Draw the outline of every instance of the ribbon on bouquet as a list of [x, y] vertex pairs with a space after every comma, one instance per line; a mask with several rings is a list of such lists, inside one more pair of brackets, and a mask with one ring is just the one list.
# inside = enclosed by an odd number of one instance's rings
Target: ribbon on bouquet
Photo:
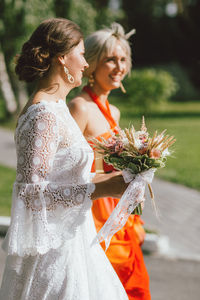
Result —
[[105, 241], [106, 251], [109, 246], [112, 236], [124, 226], [133, 210], [138, 206], [138, 204], [144, 201], [145, 188], [146, 184], [150, 184], [153, 180], [155, 169], [150, 169], [147, 171], [142, 172], [136, 175], [131, 173], [128, 169], [124, 169], [122, 173], [125, 182], [129, 184], [127, 188], [110, 216], [95, 238], [94, 242], [100, 242]]

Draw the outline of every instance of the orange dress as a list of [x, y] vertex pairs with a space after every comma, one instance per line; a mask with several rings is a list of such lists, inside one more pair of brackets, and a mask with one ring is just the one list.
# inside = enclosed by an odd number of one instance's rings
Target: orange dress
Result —
[[[112, 238], [109, 247], [106, 252], [107, 256], [119, 277], [125, 289], [130, 300], [149, 300], [151, 299], [149, 287], [149, 277], [145, 265], [140, 245], [143, 241], [145, 233], [142, 225], [143, 223], [139, 216], [135, 215], [131, 215], [123, 228], [116, 233]], [[109, 217], [119, 200], [119, 199], [109, 197], [97, 199], [93, 202], [92, 211], [97, 232], [100, 230]], [[93, 94], [89, 87], [84, 87], [84, 91], [88, 93], [93, 101], [97, 104], [99, 108], [109, 123], [111, 130], [117, 133], [117, 125], [111, 114], [108, 101], [106, 101], [106, 107], [104, 107], [95, 94]], [[96, 161], [98, 165], [102, 162], [102, 170], [109, 172], [113, 170], [113, 167], [106, 165], [104, 161], [99, 162], [99, 157]], [[110, 133], [107, 132], [96, 138], [104, 137], [106, 139], [110, 137]], [[92, 167], [93, 173], [95, 170], [95, 160]], [[105, 249], [104, 242], [101, 246]]]

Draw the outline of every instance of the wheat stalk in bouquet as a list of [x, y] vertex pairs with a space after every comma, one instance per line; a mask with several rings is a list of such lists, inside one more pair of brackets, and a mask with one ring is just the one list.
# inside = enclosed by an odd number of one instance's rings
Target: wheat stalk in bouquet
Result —
[[[156, 130], [151, 138], [146, 128], [144, 116], [142, 118], [142, 122], [140, 130], [136, 131], [134, 127], [126, 128], [123, 130], [121, 129], [117, 135], [113, 133], [111, 137], [106, 141], [103, 137], [99, 140], [93, 138], [92, 142], [96, 151], [102, 154], [106, 163], [111, 165], [117, 170], [123, 170], [127, 169], [133, 174], [137, 174], [141, 173], [150, 169], [157, 169], [165, 166], [166, 158], [172, 153], [169, 149], [174, 143], [177, 140], [172, 136], [166, 134], [166, 130], [164, 130], [160, 133]], [[142, 212], [141, 204], [132, 212], [135, 214], [141, 214]], [[154, 198], [152, 189], [149, 183], [148, 186], [152, 200]]]

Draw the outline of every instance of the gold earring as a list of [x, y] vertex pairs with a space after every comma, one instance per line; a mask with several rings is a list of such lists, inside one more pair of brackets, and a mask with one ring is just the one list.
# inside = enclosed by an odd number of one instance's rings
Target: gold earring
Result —
[[89, 77], [89, 81], [88, 79], [89, 85], [91, 87], [93, 87], [95, 79], [94, 81], [94, 77], [92, 73]]
[[69, 72], [68, 68], [65, 66], [64, 67], [64, 71], [66, 74], [69, 82], [72, 84], [74, 83], [74, 78]]
[[120, 83], [120, 87], [122, 92], [125, 93], [126, 93], [126, 91], [121, 81]]

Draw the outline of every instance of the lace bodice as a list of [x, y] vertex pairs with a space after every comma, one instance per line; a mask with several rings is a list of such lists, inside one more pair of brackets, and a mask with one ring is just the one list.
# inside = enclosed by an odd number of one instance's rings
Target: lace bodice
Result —
[[84, 217], [85, 213], [91, 206], [90, 194], [94, 191], [94, 184], [91, 183], [91, 166], [93, 159], [93, 152], [84, 138], [79, 128], [70, 114], [64, 101], [60, 100], [57, 102], [52, 102], [42, 101], [29, 107], [26, 113], [20, 117], [16, 131], [15, 138], [17, 153], [17, 171], [16, 182], [14, 182], [12, 212], [12, 221], [6, 241], [6, 246], [8, 253], [16, 253], [20, 255], [38, 253], [45, 253], [48, 249], [57, 247], [61, 244], [63, 239], [67, 239], [73, 236], [73, 232], [81, 222], [84, 222]]

